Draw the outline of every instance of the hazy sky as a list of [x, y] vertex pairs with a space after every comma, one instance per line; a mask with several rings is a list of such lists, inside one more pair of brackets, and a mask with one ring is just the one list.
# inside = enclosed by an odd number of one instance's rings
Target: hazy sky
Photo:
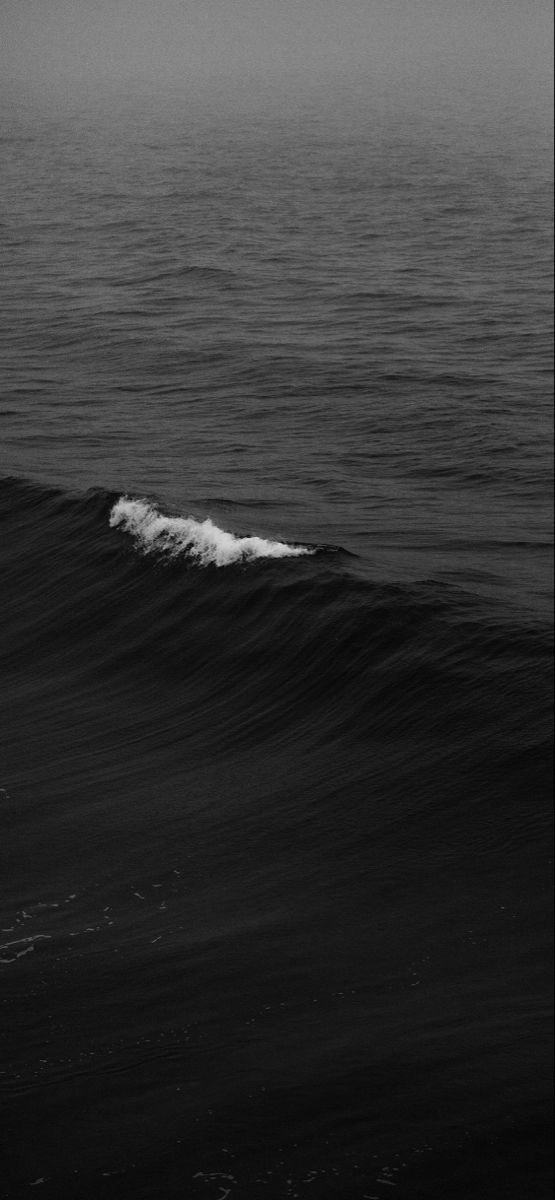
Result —
[[131, 77], [188, 84], [211, 77], [278, 80], [286, 75], [304, 78], [366, 73], [385, 79], [437, 70], [472, 71], [514, 71], [545, 78], [551, 68], [551, 0], [0, 0], [0, 73], [36, 84], [67, 80], [124, 80]]

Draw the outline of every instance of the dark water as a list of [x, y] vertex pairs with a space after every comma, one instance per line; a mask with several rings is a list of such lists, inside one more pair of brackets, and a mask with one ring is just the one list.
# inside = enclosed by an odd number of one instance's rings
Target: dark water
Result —
[[174, 99], [41, 109], [11, 94], [4, 108], [2, 143], [2, 670], [2, 1165], [0, 1195], [69, 1197], [342, 1198], [542, 1197], [549, 1195], [551, 975], [551, 173], [544, 113], [504, 95], [489, 102], [312, 104], [216, 111]]

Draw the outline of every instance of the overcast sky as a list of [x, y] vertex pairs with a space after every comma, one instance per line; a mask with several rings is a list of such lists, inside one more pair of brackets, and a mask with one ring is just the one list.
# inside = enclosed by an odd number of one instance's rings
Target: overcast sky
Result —
[[35, 85], [57, 81], [123, 81], [131, 77], [196, 86], [195, 81], [217, 78], [267, 79], [275, 82], [287, 76], [302, 79], [365, 73], [384, 79], [437, 71], [519, 72], [532, 80], [549, 78], [551, 58], [551, 0], [0, 0], [0, 73]]

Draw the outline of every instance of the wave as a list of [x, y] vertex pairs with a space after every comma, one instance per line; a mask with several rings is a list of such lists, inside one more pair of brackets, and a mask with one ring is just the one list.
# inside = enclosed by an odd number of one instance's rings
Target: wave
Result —
[[[229, 289], [236, 283], [237, 277], [236, 272], [229, 269], [203, 264], [178, 264], [180, 265], [165, 268], [149, 274], [131, 275], [119, 280], [110, 280], [110, 285], [117, 288], [140, 287], [153, 284], [155, 285], [191, 277], [196, 281], [208, 283], [213, 282]], [[241, 285], [245, 286], [247, 282], [242, 276]], [[110, 220], [109, 225], [113, 228], [114, 222]]]
[[209, 518], [199, 521], [191, 517], [179, 517], [163, 515], [149, 500], [122, 496], [112, 508], [109, 521], [111, 528], [121, 528], [132, 536], [137, 547], [145, 554], [157, 554], [175, 558], [187, 555], [203, 566], [225, 567], [235, 563], [259, 559], [297, 557], [315, 554], [315, 548], [266, 539], [259, 536], [238, 536], [220, 528]]
[[[238, 539], [210, 523], [208, 543], [201, 543], [208, 523], [162, 515], [155, 503], [100, 489], [80, 494], [12, 479], [0, 481], [0, 537], [2, 541], [4, 620], [0, 629], [4, 734], [13, 765], [2, 761], [3, 820], [18, 820], [12, 797], [17, 779], [70, 803], [79, 781], [95, 795], [144, 796], [149, 806], [158, 792], [175, 793], [196, 822], [197, 788], [207, 796], [200, 809], [211, 808], [213, 771], [248, 771], [246, 791], [263, 803], [264, 839], [294, 827], [302, 845], [328, 846], [330, 836], [358, 871], [365, 840], [379, 830], [386, 851], [450, 858], [464, 814], [465, 840], [487, 851], [498, 844], [498, 814], [503, 811], [503, 855], [535, 840], [545, 812], [550, 812], [552, 642], [550, 629], [522, 625], [468, 592], [432, 581], [398, 585], [365, 577], [359, 564], [319, 546], [294, 558], [263, 557], [258, 567], [198, 570], [203, 552], [223, 551], [241, 563], [242, 542], [269, 547], [263, 539]], [[250, 815], [237, 797], [238, 846], [247, 844]], [[19, 945], [2, 949], [3, 961], [29, 961]], [[534, 798], [530, 818], [523, 818], [524, 797]], [[279, 553], [310, 549], [275, 543]]]
[[[165, 515], [154, 502], [100, 489], [76, 494], [11, 478], [0, 480], [0, 521], [3, 551], [4, 626], [0, 633], [0, 651], [7, 679], [37, 679], [37, 687], [53, 689], [56, 704], [72, 688], [84, 696], [106, 688], [124, 711], [137, 695], [147, 694], [147, 720], [154, 743], [165, 742], [172, 730], [187, 742], [190, 754], [220, 753], [224, 747], [292, 739], [365, 746], [396, 743], [399, 760], [422, 761], [426, 744], [436, 753], [445, 741], [487, 746], [506, 737], [505, 751], [543, 744], [552, 647], [551, 629], [526, 623], [469, 592], [431, 580], [399, 585], [366, 577], [360, 564], [326, 546], [297, 546], [257, 537], [237, 537], [207, 520]], [[235, 564], [247, 564], [247, 570], [197, 569]], [[152, 689], [156, 694], [156, 721], [152, 721]]]

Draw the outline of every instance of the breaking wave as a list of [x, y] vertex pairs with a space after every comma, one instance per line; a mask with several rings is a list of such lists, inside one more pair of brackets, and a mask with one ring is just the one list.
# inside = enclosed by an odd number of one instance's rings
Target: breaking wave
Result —
[[238, 536], [219, 528], [209, 517], [201, 522], [191, 517], [175, 517], [164, 515], [150, 501], [122, 496], [114, 505], [110, 514], [110, 527], [119, 527], [132, 536], [137, 546], [146, 554], [153, 553], [162, 554], [174, 558], [184, 555], [196, 559], [201, 565], [222, 567], [243, 561], [268, 558], [297, 557], [316, 553], [314, 548], [293, 545], [256, 536]]

